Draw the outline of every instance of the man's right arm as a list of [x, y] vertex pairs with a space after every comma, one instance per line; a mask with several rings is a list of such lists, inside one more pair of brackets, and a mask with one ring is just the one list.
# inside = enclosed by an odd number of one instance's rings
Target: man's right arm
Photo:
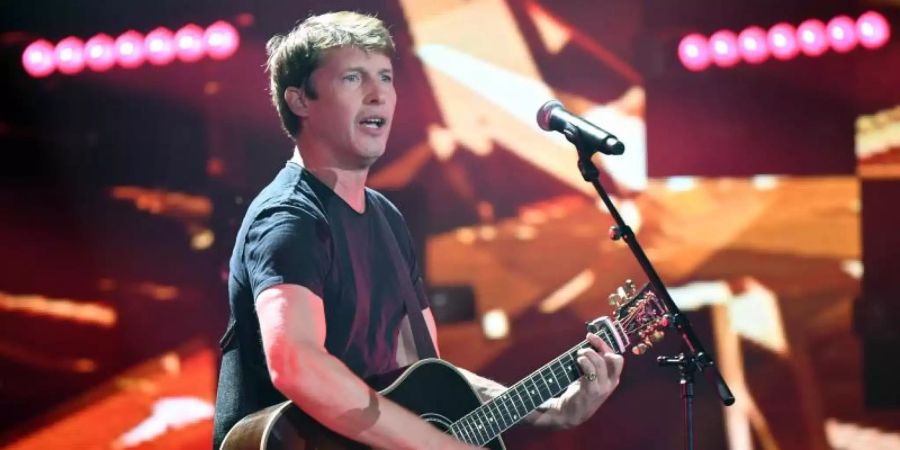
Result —
[[274, 386], [311, 417], [323, 425], [353, 440], [378, 448], [401, 449], [469, 449], [473, 448], [441, 432], [399, 405], [376, 393], [340, 361], [326, 351], [324, 345], [326, 329], [323, 303], [320, 297], [305, 287], [294, 284], [279, 284], [263, 290], [256, 299], [256, 307], [267, 364]]

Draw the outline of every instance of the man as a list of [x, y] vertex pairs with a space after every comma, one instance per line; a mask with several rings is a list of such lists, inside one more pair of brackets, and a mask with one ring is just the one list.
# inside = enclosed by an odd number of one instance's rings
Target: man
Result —
[[[285, 36], [276, 36], [267, 44], [272, 97], [285, 129], [296, 145], [292, 159], [251, 204], [239, 232], [230, 265], [229, 292], [232, 319], [222, 343], [224, 352], [217, 395], [215, 446], [241, 417], [287, 398], [321, 424], [352, 439], [382, 449], [462, 449], [470, 447], [441, 432], [397, 404], [376, 394], [362, 379], [397, 369], [420, 359], [404, 304], [421, 307], [434, 349], [438, 349], [434, 320], [421, 289], [421, 277], [407, 228], [395, 207], [376, 191], [364, 187], [370, 166], [384, 153], [396, 102], [391, 59], [395, 44], [379, 19], [355, 13], [341, 12], [309, 17]], [[624, 360], [593, 335], [590, 342], [601, 351], [585, 350], [577, 360], [584, 375], [561, 396], [545, 404], [526, 419], [532, 424], [559, 427], [571, 427], [589, 418], [617, 385]], [[485, 400], [503, 391], [502, 385], [464, 371], [466, 378]]]

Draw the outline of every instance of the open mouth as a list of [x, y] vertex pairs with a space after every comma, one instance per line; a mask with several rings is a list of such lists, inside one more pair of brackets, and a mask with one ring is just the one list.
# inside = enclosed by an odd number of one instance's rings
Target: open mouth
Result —
[[383, 127], [387, 122], [385, 118], [377, 116], [372, 116], [363, 119], [359, 123], [364, 126], [369, 128], [378, 129]]

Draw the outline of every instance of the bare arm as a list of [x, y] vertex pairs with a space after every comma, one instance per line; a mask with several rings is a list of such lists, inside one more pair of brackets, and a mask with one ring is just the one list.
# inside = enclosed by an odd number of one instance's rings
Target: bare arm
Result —
[[377, 394], [339, 360], [326, 352], [324, 345], [326, 328], [322, 299], [306, 288], [298, 285], [282, 284], [267, 289], [259, 294], [256, 303], [266, 360], [273, 383], [283, 394], [321, 424], [351, 439], [379, 448], [404, 449], [473, 449], [443, 433], [395, 403]]

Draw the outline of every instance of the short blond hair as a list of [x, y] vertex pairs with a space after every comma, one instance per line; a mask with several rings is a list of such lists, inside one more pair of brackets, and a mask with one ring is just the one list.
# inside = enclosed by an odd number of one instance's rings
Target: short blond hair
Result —
[[283, 129], [294, 140], [302, 128], [301, 119], [290, 110], [284, 97], [285, 90], [289, 87], [301, 87], [310, 99], [317, 99], [317, 94], [311, 82], [311, 75], [320, 64], [322, 56], [329, 50], [342, 47], [355, 47], [370, 52], [380, 53], [390, 57], [394, 57], [395, 49], [393, 39], [381, 20], [373, 16], [347, 11], [340, 11], [311, 16], [297, 25], [287, 35], [275, 35], [268, 42], [266, 46], [268, 57], [266, 69], [270, 77], [270, 90], [272, 101], [280, 116]]

